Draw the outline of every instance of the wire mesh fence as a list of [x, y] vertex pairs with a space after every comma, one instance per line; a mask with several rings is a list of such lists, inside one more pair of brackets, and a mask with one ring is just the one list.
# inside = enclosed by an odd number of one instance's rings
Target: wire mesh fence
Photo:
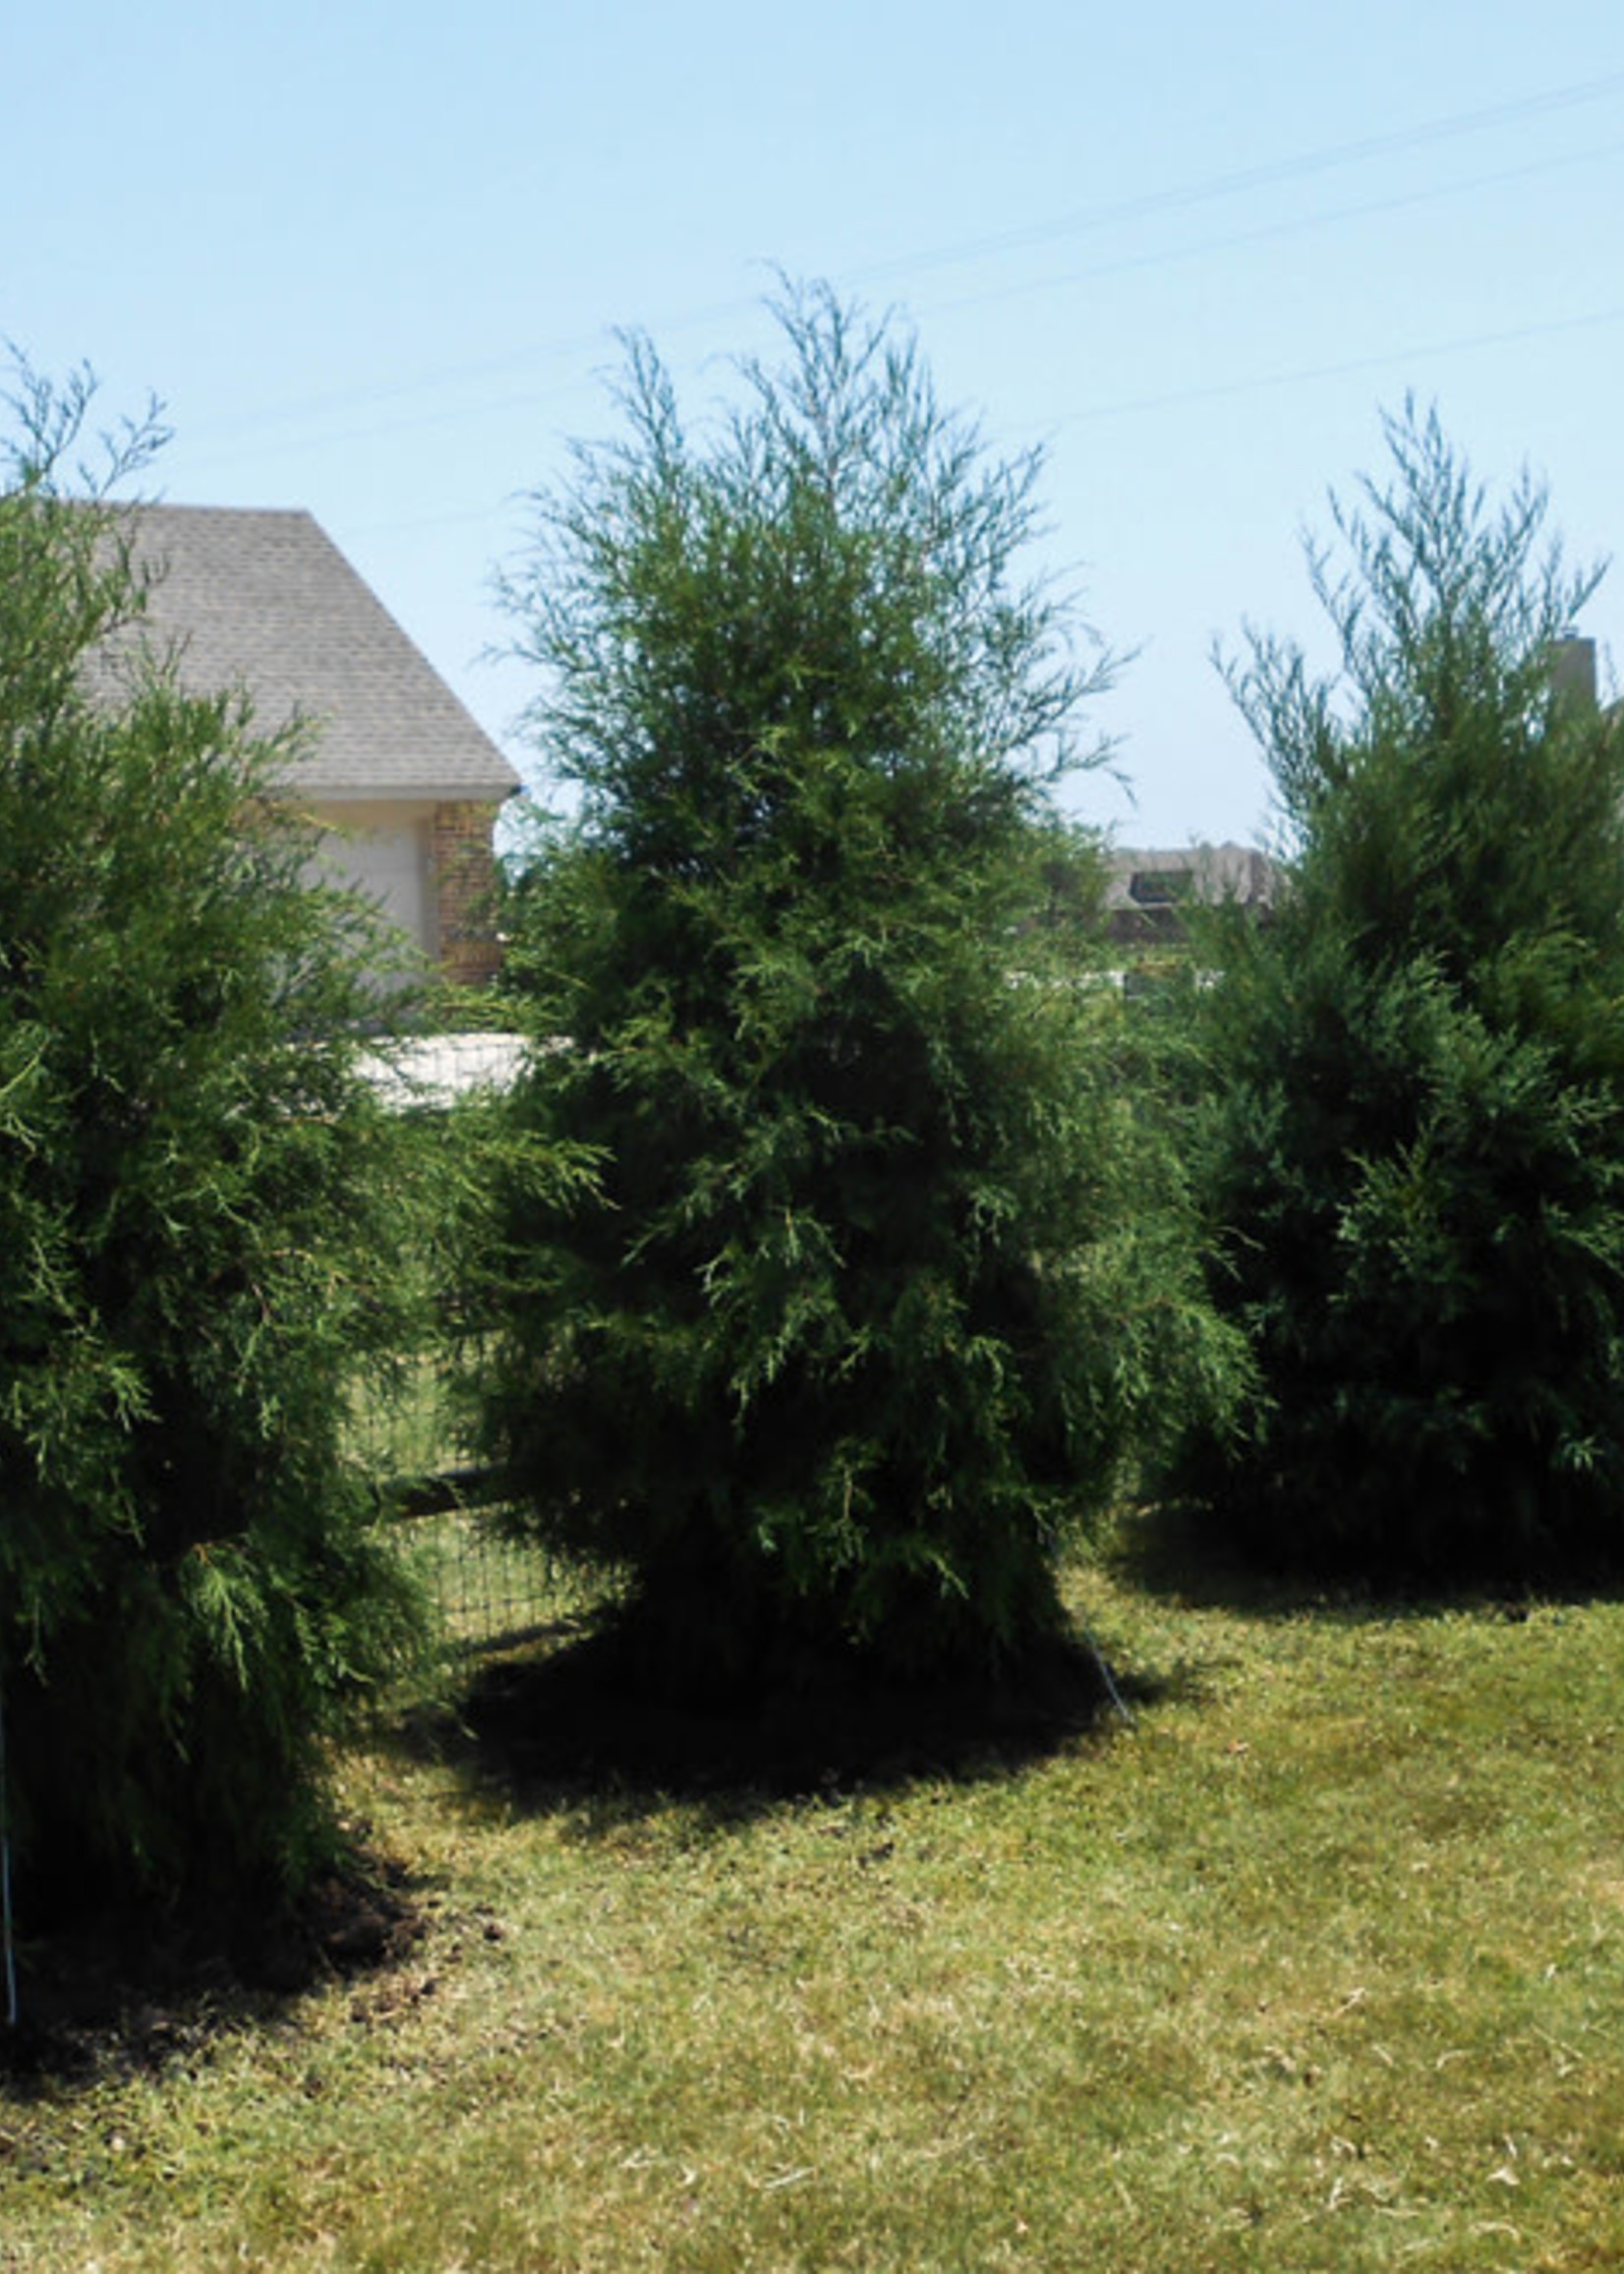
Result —
[[581, 1608], [582, 1583], [541, 1548], [503, 1535], [500, 1523], [501, 1478], [478, 1462], [467, 1424], [468, 1392], [482, 1354], [476, 1342], [450, 1339], [357, 1383], [352, 1403], [351, 1455], [377, 1491], [381, 1521], [391, 1527], [437, 1611], [448, 1642], [464, 1653], [500, 1649], [537, 1637]]
[[460, 1508], [394, 1517], [404, 1549], [437, 1608], [445, 1638], [459, 1653], [479, 1653], [516, 1647], [551, 1632], [571, 1613], [573, 1592], [566, 1576], [543, 1549], [500, 1536], [492, 1511]]

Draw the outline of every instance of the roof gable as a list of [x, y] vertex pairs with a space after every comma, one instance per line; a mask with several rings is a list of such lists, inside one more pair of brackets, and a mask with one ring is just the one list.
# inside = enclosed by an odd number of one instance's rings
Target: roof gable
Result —
[[261, 728], [274, 731], [296, 716], [312, 719], [320, 731], [297, 773], [298, 787], [313, 794], [339, 797], [408, 795], [476, 799], [504, 797], [518, 783], [512, 767], [308, 511], [144, 505], [134, 509], [138, 555], [157, 572], [146, 613], [147, 632], [176, 645], [181, 684], [199, 693], [245, 685]]

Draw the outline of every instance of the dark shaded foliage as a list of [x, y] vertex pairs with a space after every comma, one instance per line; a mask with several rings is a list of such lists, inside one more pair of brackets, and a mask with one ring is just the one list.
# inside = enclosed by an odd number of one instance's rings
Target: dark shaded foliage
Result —
[[1552, 687], [1551, 653], [1595, 581], [1570, 572], [1544, 536], [1545, 496], [1528, 482], [1491, 506], [1430, 416], [1390, 420], [1391, 476], [1337, 519], [1350, 560], [1345, 576], [1315, 554], [1312, 580], [1341, 645], [1340, 675], [1317, 681], [1296, 648], [1257, 638], [1232, 683], [1270, 759], [1295, 855], [1290, 886], [1268, 930], [1230, 923], [1213, 946], [1224, 979], [1203, 998], [1212, 1099], [1203, 1134], [1209, 1200], [1228, 1235], [1216, 1294], [1251, 1340], [1261, 1387], [1243, 1436], [1205, 1450], [1194, 1471], [1235, 1537], [1262, 1555], [1334, 1566], [1378, 1581], [1526, 1580], [1619, 1564], [1624, 1541], [1624, 738], [1612, 720]]

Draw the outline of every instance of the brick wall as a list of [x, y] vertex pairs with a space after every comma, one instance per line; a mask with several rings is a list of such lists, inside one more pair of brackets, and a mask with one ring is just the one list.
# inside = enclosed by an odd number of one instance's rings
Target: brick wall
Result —
[[458, 984], [477, 985], [495, 976], [502, 955], [495, 933], [494, 904], [495, 870], [492, 831], [500, 806], [487, 801], [441, 802], [435, 807], [430, 834], [430, 874], [435, 897], [439, 964], [445, 976]]

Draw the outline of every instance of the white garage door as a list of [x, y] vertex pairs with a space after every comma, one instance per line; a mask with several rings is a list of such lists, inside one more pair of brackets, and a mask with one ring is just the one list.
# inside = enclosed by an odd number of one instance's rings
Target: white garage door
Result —
[[356, 885], [426, 953], [434, 953], [427, 872], [426, 833], [420, 824], [352, 832], [332, 842], [330, 852], [331, 865], [344, 881]]

